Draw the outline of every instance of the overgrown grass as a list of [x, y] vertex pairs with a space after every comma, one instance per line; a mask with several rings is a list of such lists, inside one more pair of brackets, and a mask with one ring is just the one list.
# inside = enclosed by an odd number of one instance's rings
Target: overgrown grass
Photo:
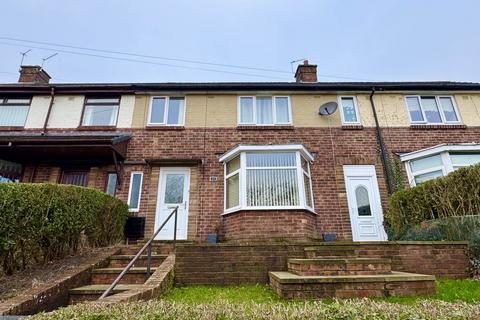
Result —
[[120, 320], [133, 319], [171, 320], [178, 319], [224, 320], [237, 319], [249, 320], [253, 319], [272, 320], [280, 319], [355, 320], [455, 320], [465, 319], [476, 320], [480, 318], [480, 281], [468, 280], [439, 280], [437, 284], [438, 293], [435, 297], [411, 298], [359, 299], [342, 300], [332, 299], [320, 301], [289, 301], [281, 299], [266, 285], [244, 286], [192, 286], [176, 288], [161, 299], [144, 302], [123, 303], [111, 305], [93, 304], [81, 304], [59, 309], [55, 312], [36, 315], [31, 320], [53, 320], [84, 319], [93, 320], [116, 319]]

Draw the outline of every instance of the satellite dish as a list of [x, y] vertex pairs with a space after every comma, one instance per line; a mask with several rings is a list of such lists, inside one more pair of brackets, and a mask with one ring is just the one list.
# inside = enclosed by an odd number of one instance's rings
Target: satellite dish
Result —
[[328, 102], [320, 106], [319, 110], [319, 114], [322, 116], [327, 116], [332, 114], [336, 111], [338, 106], [336, 102]]

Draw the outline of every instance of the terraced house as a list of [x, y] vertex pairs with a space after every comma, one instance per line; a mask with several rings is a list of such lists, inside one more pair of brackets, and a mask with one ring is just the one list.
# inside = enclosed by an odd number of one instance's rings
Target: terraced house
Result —
[[[233, 240], [333, 238], [344, 240], [386, 240], [382, 210], [389, 194], [400, 183], [412, 186], [480, 161], [480, 84], [451, 82], [317, 82], [316, 67], [306, 61], [295, 71], [296, 82], [198, 83], [50, 84], [48, 74], [38, 66], [23, 66], [18, 83], [0, 85], [0, 174], [2, 181], [63, 183], [92, 187], [105, 191], [128, 202], [132, 217], [145, 217], [144, 236], [148, 238], [176, 205], [180, 205], [177, 230], [177, 238], [204, 242], [209, 234], [219, 233], [221, 240]], [[173, 239], [173, 223], [159, 233], [158, 239]]]

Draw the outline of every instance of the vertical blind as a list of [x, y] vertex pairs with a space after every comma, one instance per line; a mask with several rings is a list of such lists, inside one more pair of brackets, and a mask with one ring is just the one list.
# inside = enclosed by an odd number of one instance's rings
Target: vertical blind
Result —
[[298, 181], [296, 161], [296, 152], [279, 152], [277, 153], [247, 153], [246, 158], [247, 162], [246, 169], [246, 186], [247, 206], [296, 206], [300, 203], [299, 198]]

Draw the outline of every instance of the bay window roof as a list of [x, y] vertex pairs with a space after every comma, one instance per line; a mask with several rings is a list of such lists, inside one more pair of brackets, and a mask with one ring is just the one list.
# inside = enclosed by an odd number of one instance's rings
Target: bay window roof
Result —
[[473, 152], [477, 151], [480, 152], [480, 144], [474, 143], [463, 143], [461, 144], [441, 144], [412, 152], [400, 154], [400, 158], [402, 162], [405, 161], [416, 159], [433, 155], [444, 152], [458, 151], [463, 152]]
[[290, 144], [286, 145], [240, 145], [230, 150], [224, 154], [219, 158], [219, 162], [226, 162], [232, 159], [242, 152], [255, 151], [299, 151], [308, 161], [313, 162], [314, 158], [312, 154], [301, 144]]

